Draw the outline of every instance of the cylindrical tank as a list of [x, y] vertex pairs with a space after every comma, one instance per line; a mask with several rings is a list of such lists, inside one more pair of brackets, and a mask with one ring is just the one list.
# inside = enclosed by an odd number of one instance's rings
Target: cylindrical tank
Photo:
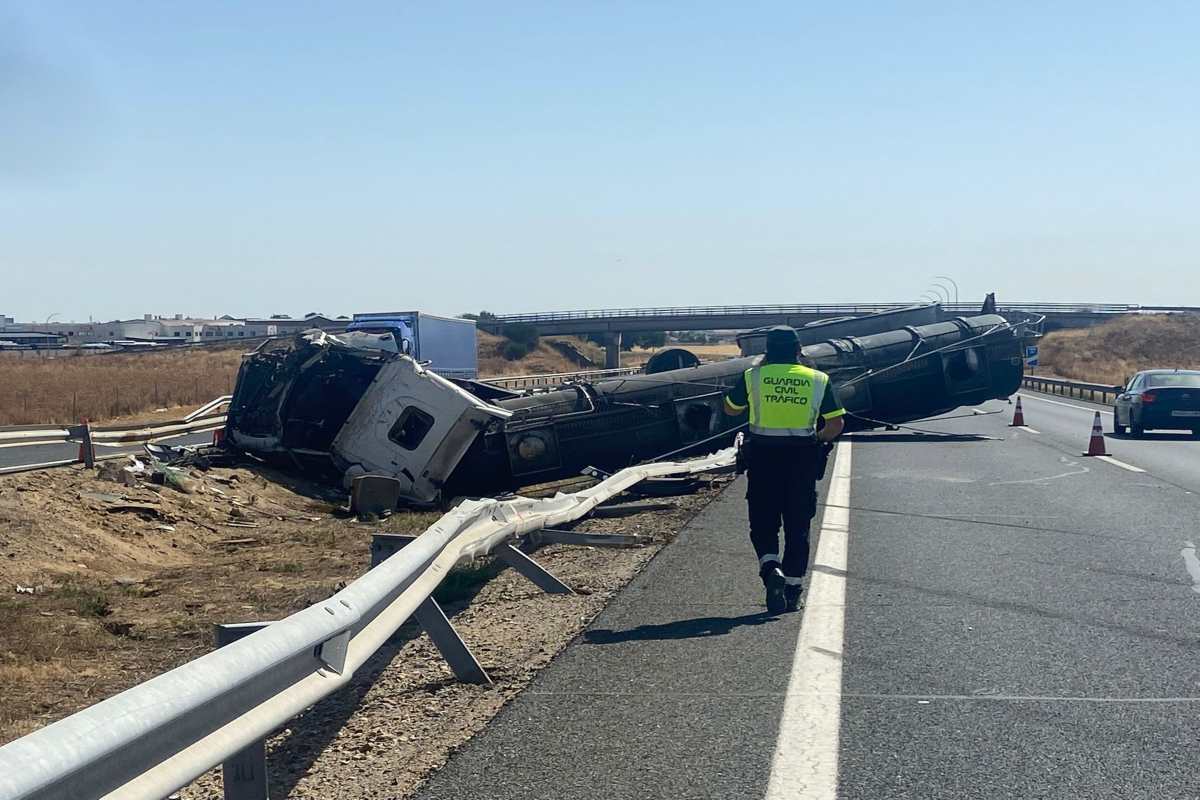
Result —
[[[658, 373], [617, 378], [497, 401], [498, 405], [516, 413], [478, 438], [451, 477], [449, 491], [455, 494], [481, 493], [499, 484], [514, 487], [572, 476], [588, 465], [609, 471], [685, 448], [707, 451], [726, 445], [744, 419], [722, 413], [723, 394], [761, 359], [757, 355]], [[1010, 394], [1019, 387], [1023, 366], [1021, 341], [998, 315], [982, 315], [859, 337], [832, 339], [802, 347], [803, 356], [828, 375], [848, 415], [851, 430], [913, 420]]]

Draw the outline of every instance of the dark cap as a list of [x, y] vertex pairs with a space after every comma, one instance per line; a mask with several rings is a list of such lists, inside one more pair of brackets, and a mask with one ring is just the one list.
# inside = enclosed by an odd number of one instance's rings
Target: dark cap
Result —
[[766, 342], [766, 356], [768, 360], [777, 361], [793, 361], [796, 356], [796, 352], [799, 341], [798, 336], [794, 328], [778, 324], [767, 329]]

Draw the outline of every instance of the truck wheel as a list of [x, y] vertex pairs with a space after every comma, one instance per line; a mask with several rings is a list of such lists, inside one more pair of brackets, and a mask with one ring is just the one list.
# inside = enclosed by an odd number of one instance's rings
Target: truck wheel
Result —
[[1113, 416], [1113, 432], [1118, 435], [1124, 435], [1127, 431], [1127, 426], [1123, 425], [1119, 421], [1119, 410], [1114, 405]]

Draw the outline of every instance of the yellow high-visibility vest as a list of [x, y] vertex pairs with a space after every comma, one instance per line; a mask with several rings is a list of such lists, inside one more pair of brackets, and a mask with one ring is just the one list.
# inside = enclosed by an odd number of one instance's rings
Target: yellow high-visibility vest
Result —
[[815, 435], [820, 407], [829, 383], [829, 377], [824, 373], [799, 364], [765, 364], [747, 369], [744, 374], [749, 402], [749, 431], [755, 435], [777, 437], [811, 437]]

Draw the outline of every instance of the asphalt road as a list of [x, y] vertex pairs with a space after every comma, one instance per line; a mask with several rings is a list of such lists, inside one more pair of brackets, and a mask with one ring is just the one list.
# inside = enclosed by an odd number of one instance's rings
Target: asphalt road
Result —
[[1028, 430], [1007, 427], [1012, 407], [996, 402], [983, 408], [1004, 413], [920, 424], [953, 437], [899, 431], [852, 435], [837, 455], [846, 476], [823, 484], [826, 519], [804, 614], [766, 618], [746, 532], [742, 484], [736, 484], [696, 519], [531, 686], [430, 780], [418, 796], [425, 800], [459, 798], [1195, 798], [1198, 792], [1195, 743], [1200, 736], [1199, 565], [1195, 547], [1200, 485], [1200, 442], [1165, 434], [1140, 441], [1109, 436], [1116, 462], [1084, 457], [1093, 411], [1083, 403], [1061, 406], [1031, 397], [1025, 401]]
[[[80, 446], [76, 443], [57, 443], [43, 445], [0, 448], [0, 468], [44, 463], [77, 458]], [[159, 441], [175, 445], [211, 443], [213, 434], [209, 432], [161, 439]], [[98, 445], [96, 449], [97, 456], [104, 456], [122, 453], [143, 453], [143, 447], [140, 443], [135, 445], [124, 445], [117, 447]]]
[[1194, 492], [1200, 492], [1200, 441], [1186, 431], [1148, 431], [1141, 440], [1128, 435], [1117, 435], [1112, 432], [1112, 407], [1088, 403], [1068, 398], [1054, 397], [1032, 392], [1022, 392], [1025, 421], [1029, 426], [1056, 442], [1086, 449], [1088, 435], [1096, 410], [1101, 413], [1108, 452], [1120, 460], [1135, 464], [1162, 479], [1173, 482]]

